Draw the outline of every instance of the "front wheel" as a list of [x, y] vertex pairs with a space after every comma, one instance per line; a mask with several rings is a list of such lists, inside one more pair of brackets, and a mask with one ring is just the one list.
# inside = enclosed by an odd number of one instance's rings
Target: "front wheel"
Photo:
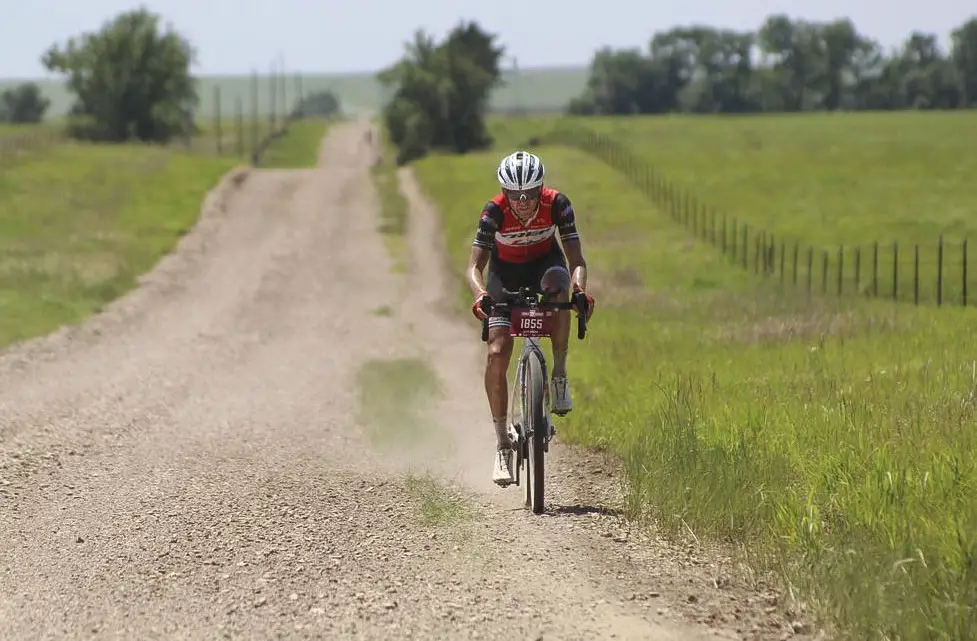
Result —
[[524, 434], [528, 432], [527, 445], [528, 472], [527, 487], [527, 503], [536, 515], [544, 511], [544, 493], [545, 483], [544, 460], [547, 432], [547, 424], [545, 410], [545, 388], [542, 364], [536, 354], [531, 354], [528, 359], [525, 381], [526, 390], [524, 396], [526, 407], [524, 414], [526, 424]]

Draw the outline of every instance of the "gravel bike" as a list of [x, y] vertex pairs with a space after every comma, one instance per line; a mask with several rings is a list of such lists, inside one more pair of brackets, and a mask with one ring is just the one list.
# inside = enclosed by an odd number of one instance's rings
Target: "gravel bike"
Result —
[[[525, 464], [527, 478], [525, 495], [526, 505], [536, 514], [543, 513], [545, 480], [544, 457], [555, 431], [550, 418], [549, 382], [546, 359], [538, 339], [552, 336], [558, 309], [577, 309], [578, 339], [582, 340], [586, 333], [587, 319], [586, 296], [575, 294], [575, 302], [560, 302], [543, 300], [527, 286], [515, 292], [503, 289], [501, 301], [484, 305], [483, 310], [488, 315], [502, 311], [508, 316], [510, 324], [510, 336], [524, 338], [514, 377], [510, 384], [512, 393], [509, 405], [509, 434], [515, 454], [513, 475], [515, 485], [521, 485], [521, 471]], [[488, 318], [482, 321], [482, 341], [488, 341]]]

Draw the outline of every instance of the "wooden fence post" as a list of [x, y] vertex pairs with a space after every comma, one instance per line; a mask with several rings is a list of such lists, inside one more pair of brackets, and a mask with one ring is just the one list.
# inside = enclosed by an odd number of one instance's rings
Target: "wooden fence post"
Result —
[[893, 242], [893, 286], [892, 295], [894, 301], [898, 300], [898, 257], [899, 253], [898, 248], [898, 242]]

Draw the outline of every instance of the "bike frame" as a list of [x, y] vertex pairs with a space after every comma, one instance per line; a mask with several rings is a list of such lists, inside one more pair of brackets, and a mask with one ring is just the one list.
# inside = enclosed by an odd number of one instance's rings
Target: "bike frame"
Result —
[[[517, 292], [503, 291], [503, 301], [493, 304], [484, 311], [488, 314], [498, 307], [506, 310], [510, 323], [510, 335], [524, 338], [514, 378], [510, 383], [512, 392], [509, 402], [509, 423], [516, 454], [514, 481], [517, 486], [521, 485], [521, 470], [525, 461], [531, 478], [526, 488], [526, 503], [536, 514], [543, 511], [544, 464], [543, 460], [555, 431], [550, 416], [549, 378], [547, 361], [539, 341], [552, 335], [545, 327], [546, 309], [578, 309], [578, 336], [582, 340], [586, 332], [586, 308], [579, 309], [579, 303], [543, 301], [528, 288], [524, 287]], [[529, 373], [533, 368], [533, 361], [539, 362], [539, 386], [529, 384]], [[528, 323], [526, 316], [520, 317], [521, 327], [517, 329], [514, 323], [514, 312], [521, 309], [530, 310]], [[482, 331], [482, 341], [488, 340], [488, 319], [484, 319]], [[530, 398], [539, 394], [539, 406]], [[545, 430], [538, 436], [536, 431], [545, 425]]]
[[[524, 337], [522, 347], [517, 364], [516, 372], [511, 383], [518, 383], [518, 385], [513, 384], [513, 393], [519, 390], [520, 396], [519, 400], [523, 415], [519, 423], [520, 427], [525, 424], [525, 414], [528, 408], [522, 407], [525, 402], [527, 395], [526, 376], [530, 358], [537, 358], [540, 365], [543, 387], [543, 413], [548, 418], [550, 414], [550, 407], [548, 363], [538, 338], [532, 337]], [[544, 451], [548, 451], [548, 444], [555, 432], [552, 428], [552, 423], [547, 419], [549, 429], [546, 434]], [[522, 434], [523, 438], [530, 438], [532, 433]], [[510, 416], [515, 405], [510, 401]]]

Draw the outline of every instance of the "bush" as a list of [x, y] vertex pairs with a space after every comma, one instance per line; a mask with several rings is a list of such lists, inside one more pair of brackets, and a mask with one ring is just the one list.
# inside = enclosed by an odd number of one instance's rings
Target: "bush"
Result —
[[50, 105], [50, 100], [44, 97], [39, 86], [32, 82], [18, 85], [18, 86], [0, 93], [0, 122], [7, 122], [17, 124], [37, 123], [42, 120], [46, 111]]
[[293, 112], [294, 117], [332, 117], [341, 114], [340, 102], [338, 98], [332, 91], [326, 90], [316, 92], [304, 97], [296, 106]]
[[70, 39], [64, 48], [53, 46], [41, 57], [46, 69], [68, 75], [68, 87], [78, 96], [70, 114], [70, 134], [81, 138], [117, 142], [137, 139], [142, 141], [166, 143], [175, 137], [193, 133], [192, 113], [199, 101], [190, 70], [196, 54], [189, 42], [170, 28], [164, 31], [160, 28], [160, 17], [143, 8], [124, 13], [107, 23], [97, 32]]

